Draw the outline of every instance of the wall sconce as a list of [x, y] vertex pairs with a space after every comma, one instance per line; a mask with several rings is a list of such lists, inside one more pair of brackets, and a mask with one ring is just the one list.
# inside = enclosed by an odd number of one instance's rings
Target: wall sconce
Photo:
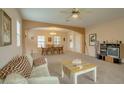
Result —
[[27, 36], [27, 32], [26, 31], [24, 35], [26, 39]]
[[31, 40], [34, 40], [34, 37], [32, 35]]

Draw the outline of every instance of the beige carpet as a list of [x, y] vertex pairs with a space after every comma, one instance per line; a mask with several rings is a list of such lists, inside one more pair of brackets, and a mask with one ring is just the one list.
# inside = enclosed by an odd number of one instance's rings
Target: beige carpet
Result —
[[92, 78], [92, 74], [91, 72], [84, 75], [80, 75], [78, 78], [78, 84], [115, 84], [119, 84], [124, 83], [124, 64], [115, 64], [99, 60], [98, 60], [95, 58], [91, 57], [76, 53], [70, 52], [66, 52], [66, 53], [59, 55], [50, 55], [46, 56], [48, 60], [48, 64], [49, 70], [51, 74], [51, 75], [58, 76], [60, 81], [60, 83], [65, 84], [72, 84], [72, 81], [66, 76], [63, 78], [61, 78], [61, 62], [66, 61], [71, 61], [76, 58], [81, 58], [83, 62], [93, 63], [97, 64], [97, 82], [95, 83], [94, 82]]

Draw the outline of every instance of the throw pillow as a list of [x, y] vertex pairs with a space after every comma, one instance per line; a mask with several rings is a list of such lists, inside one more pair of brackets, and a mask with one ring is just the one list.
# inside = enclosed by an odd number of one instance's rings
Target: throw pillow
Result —
[[37, 66], [42, 65], [46, 63], [45, 57], [43, 56], [40, 57], [36, 59], [34, 59], [33, 64], [35, 66]]
[[20, 73], [22, 76], [26, 77], [30, 77], [30, 76], [32, 69], [32, 68], [26, 56], [19, 56], [15, 57], [5, 66], [1, 69], [0, 73], [0, 77], [1, 79], [5, 79], [8, 74], [15, 72]]

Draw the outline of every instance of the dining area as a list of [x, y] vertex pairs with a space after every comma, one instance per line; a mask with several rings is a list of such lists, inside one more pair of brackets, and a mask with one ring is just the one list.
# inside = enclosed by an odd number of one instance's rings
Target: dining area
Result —
[[50, 55], [59, 54], [63, 54], [64, 53], [63, 46], [64, 45], [46, 45], [45, 47], [41, 47], [42, 52], [40, 53], [43, 55]]

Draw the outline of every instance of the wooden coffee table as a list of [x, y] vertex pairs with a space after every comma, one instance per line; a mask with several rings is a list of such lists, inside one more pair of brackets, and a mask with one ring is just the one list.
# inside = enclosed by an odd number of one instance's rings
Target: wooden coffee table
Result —
[[77, 78], [78, 76], [92, 71], [93, 72], [94, 82], [96, 82], [97, 73], [95, 72], [97, 72], [97, 68], [95, 64], [87, 63], [80, 64], [84, 67], [81, 68], [77, 67], [72, 64], [72, 62], [63, 62], [62, 65], [62, 77], [63, 79], [65, 73], [70, 79], [72, 79], [74, 84], [77, 84]]

